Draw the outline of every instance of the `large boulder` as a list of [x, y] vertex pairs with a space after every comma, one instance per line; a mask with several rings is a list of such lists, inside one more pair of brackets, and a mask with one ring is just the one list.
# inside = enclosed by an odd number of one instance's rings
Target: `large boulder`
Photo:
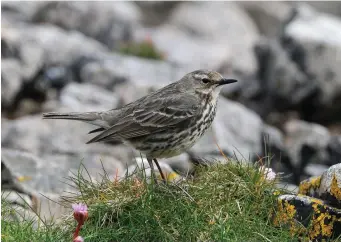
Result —
[[116, 93], [120, 99], [120, 104], [123, 105], [136, 100], [141, 97], [149, 93], [178, 80], [193, 69], [177, 66], [165, 61], [150, 60], [133, 56], [127, 56], [115, 53], [105, 54], [107, 53], [100, 53], [95, 56], [86, 59], [82, 58], [76, 61], [77, 70], [75, 69], [75, 75], [78, 76], [80, 82], [90, 83], [101, 86]]
[[293, 7], [290, 3], [282, 1], [238, 1], [238, 4], [245, 9], [250, 16], [254, 21], [256, 23], [260, 33], [268, 37], [274, 37], [278, 36], [281, 27], [283, 22], [288, 18]]
[[285, 131], [285, 146], [287, 151], [290, 158], [291, 165], [293, 166], [293, 173], [299, 176], [303, 173], [304, 169], [309, 163], [324, 164], [329, 161], [329, 156], [327, 151], [327, 147], [330, 141], [330, 135], [328, 130], [324, 127], [320, 125], [297, 120], [293, 120], [286, 123], [284, 127]]
[[132, 34], [132, 32], [138, 23], [141, 17], [141, 12], [134, 2], [50, 2], [41, 7], [32, 18], [32, 22], [45, 23], [51, 23], [67, 30], [76, 30], [101, 42], [108, 46], [110, 48], [118, 48], [122, 42], [130, 41]]
[[2, 107], [8, 107], [12, 105], [14, 103], [15, 99], [21, 88], [23, 80], [21, 74], [20, 70], [21, 66], [19, 62], [16, 59], [13, 58], [9, 59], [2, 60], [1, 75], [1, 95]]
[[93, 55], [99, 52], [109, 50], [95, 40], [91, 39], [76, 31], [66, 31], [58, 27], [48, 24], [37, 25], [21, 24], [11, 22], [6, 24], [2, 24], [2, 30], [1, 35], [2, 41], [4, 41], [13, 48], [18, 50], [20, 59], [29, 63], [30, 64], [34, 64], [39, 67], [43, 65], [55, 64], [57, 63], [65, 65], [68, 65], [81, 56], [88, 55]]
[[2, 123], [2, 147], [6, 147], [32, 153], [42, 158], [45, 156], [50, 157], [56, 154], [65, 155], [69, 158], [64, 162], [75, 164], [79, 164], [83, 158], [85, 158], [91, 155], [100, 155], [113, 157], [124, 163], [131, 161], [132, 150], [123, 145], [114, 146], [105, 144], [94, 144], [88, 145], [84, 144], [92, 137], [86, 133], [95, 128], [93, 125], [75, 121], [59, 120], [43, 120], [41, 115], [35, 115], [33, 116], [28, 116], [9, 122]]
[[172, 11], [167, 22], [152, 29], [147, 29], [135, 35], [145, 38], [146, 34], [150, 36], [157, 48], [165, 53], [167, 60], [174, 62], [181, 65], [187, 65], [195, 69], [205, 68], [226, 70], [231, 68], [246, 74], [252, 73], [257, 69], [255, 57], [252, 52], [252, 46], [258, 38], [258, 33], [257, 28], [247, 14], [236, 4], [231, 2], [227, 3], [217, 2], [213, 3], [203, 2], [184, 2], [177, 5]]
[[314, 102], [316, 106], [311, 118], [313, 120], [317, 120], [321, 122], [329, 121], [333, 119], [341, 119], [340, 114], [341, 106], [339, 101], [341, 97], [341, 60], [339, 56], [341, 49], [341, 19], [334, 16], [318, 12], [312, 8], [306, 5], [301, 5], [293, 15], [292, 20], [287, 23], [284, 29], [282, 40], [283, 45], [287, 49], [290, 56], [297, 64], [308, 76], [312, 83], [316, 83], [318, 87], [319, 95], [315, 98]]

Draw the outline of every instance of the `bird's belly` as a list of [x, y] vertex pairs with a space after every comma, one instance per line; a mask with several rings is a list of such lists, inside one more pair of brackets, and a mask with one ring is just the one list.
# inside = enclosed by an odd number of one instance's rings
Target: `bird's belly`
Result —
[[192, 147], [205, 133], [210, 126], [213, 120], [213, 116], [212, 118], [203, 119], [198, 122], [184, 130], [178, 130], [178, 132], [166, 132], [152, 135], [147, 138], [133, 144], [135, 148], [143, 153], [148, 157], [161, 158], [167, 158], [179, 155], [183, 153]]

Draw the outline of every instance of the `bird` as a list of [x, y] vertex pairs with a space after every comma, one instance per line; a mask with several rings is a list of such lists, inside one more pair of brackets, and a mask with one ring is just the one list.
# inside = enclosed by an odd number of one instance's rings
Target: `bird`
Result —
[[146, 156], [147, 160], [152, 171], [154, 171], [153, 160], [156, 165], [162, 177], [163, 181], [166, 181], [157, 159], [177, 156], [191, 148], [205, 133], [211, 125], [216, 114], [219, 94], [224, 85], [237, 82], [237, 80], [224, 78], [220, 73], [210, 70], [196, 70], [184, 75], [181, 79], [170, 84], [122, 107], [100, 112], [75, 112], [63, 113], [55, 112], [43, 113], [43, 119], [62, 119], [82, 121], [99, 127], [90, 131], [89, 134], [96, 133], [100, 133], [86, 143], [105, 142], [123, 143], [136, 149]]

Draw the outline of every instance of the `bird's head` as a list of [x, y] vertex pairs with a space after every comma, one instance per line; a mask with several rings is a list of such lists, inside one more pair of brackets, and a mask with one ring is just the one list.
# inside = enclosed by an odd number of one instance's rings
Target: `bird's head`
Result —
[[187, 74], [183, 79], [188, 84], [187, 87], [193, 90], [198, 93], [207, 94], [212, 94], [215, 98], [218, 96], [223, 85], [233, 83], [238, 81], [234, 79], [229, 79], [223, 78], [223, 76], [219, 73], [214, 71], [204, 70], [198, 70]]

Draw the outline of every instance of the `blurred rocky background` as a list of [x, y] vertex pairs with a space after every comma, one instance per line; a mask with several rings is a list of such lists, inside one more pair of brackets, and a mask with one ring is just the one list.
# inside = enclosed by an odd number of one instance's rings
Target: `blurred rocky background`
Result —
[[219, 160], [222, 156], [216, 142], [227, 156], [246, 162], [266, 161], [268, 157], [274, 170], [285, 174], [285, 182], [294, 185], [307, 178], [320, 175], [329, 167], [341, 162], [341, 2], [161, 2], [6, 2], [1, 3], [1, 134], [2, 153], [1, 157], [2, 189], [16, 191], [32, 200], [31, 206], [40, 208], [44, 216], [49, 217], [57, 205], [44, 198], [56, 199], [64, 192], [71, 189], [65, 182], [65, 178], [79, 170], [80, 162], [84, 164], [92, 178], [100, 177], [103, 166], [111, 178], [124, 173], [127, 167], [134, 164], [134, 157], [140, 155], [127, 146], [110, 144], [84, 144], [92, 137], [86, 133], [93, 127], [84, 123], [59, 120], [42, 120], [41, 112], [56, 111], [100, 111], [120, 107], [178, 79], [188, 72], [203, 68], [216, 70], [229, 78], [237, 78], [239, 82], [224, 89], [220, 99], [218, 113], [211, 131], [186, 154], [165, 161], [178, 173], [186, 174], [191, 172], [195, 163]]

